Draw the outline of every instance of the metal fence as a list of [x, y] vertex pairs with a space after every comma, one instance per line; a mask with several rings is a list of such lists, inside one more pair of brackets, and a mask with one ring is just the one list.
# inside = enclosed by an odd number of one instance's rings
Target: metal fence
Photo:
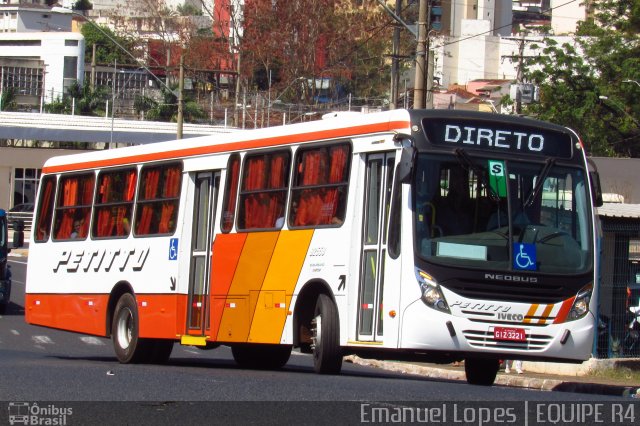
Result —
[[598, 332], [596, 339], [596, 357], [601, 358], [621, 358], [640, 357], [640, 325], [638, 321], [640, 306], [640, 221], [636, 219], [602, 217], [603, 237], [601, 252], [601, 266]]

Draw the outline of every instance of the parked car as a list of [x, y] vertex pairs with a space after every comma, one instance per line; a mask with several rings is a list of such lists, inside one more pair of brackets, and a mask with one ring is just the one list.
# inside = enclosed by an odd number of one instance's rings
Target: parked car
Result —
[[7, 223], [7, 214], [4, 210], [0, 209], [0, 315], [5, 314], [10, 299], [11, 289], [11, 272], [10, 267], [7, 263], [8, 255], [12, 248], [19, 248], [23, 246], [24, 242], [24, 224], [21, 220], [16, 221], [15, 228], [13, 232], [13, 241], [11, 245], [9, 243], [9, 235]]
[[7, 221], [9, 226], [13, 228], [14, 223], [18, 220], [22, 220], [28, 228], [30, 226], [32, 219], [34, 208], [34, 203], [21, 203], [11, 208], [7, 213]]

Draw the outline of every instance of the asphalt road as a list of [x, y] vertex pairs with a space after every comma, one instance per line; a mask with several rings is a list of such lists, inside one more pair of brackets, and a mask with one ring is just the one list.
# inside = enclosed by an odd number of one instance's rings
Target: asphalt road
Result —
[[[314, 373], [311, 356], [294, 352], [288, 364], [280, 371], [267, 371], [243, 369], [235, 365], [229, 349], [224, 347], [206, 351], [176, 344], [168, 365], [124, 365], [117, 362], [109, 339], [32, 326], [24, 322], [24, 284], [26, 258], [11, 258], [13, 277], [12, 301], [6, 315], [0, 317], [0, 425], [6, 413], [16, 409], [16, 402], [47, 404], [77, 404], [72, 424], [98, 423], [103, 424], [146, 423], [153, 418], [156, 425], [175, 418], [187, 423], [210, 420], [198, 417], [213, 409], [228, 425], [238, 419], [259, 424], [277, 424], [296, 413], [311, 424], [329, 424], [363, 414], [362, 410], [372, 404], [381, 404], [385, 407], [405, 406], [410, 401], [420, 404], [446, 404], [450, 411], [458, 403], [473, 407], [479, 404], [494, 407], [513, 405], [522, 410], [529, 408], [522, 404], [554, 403], [560, 400], [578, 404], [601, 402], [612, 403], [625, 402], [619, 398], [580, 394], [548, 392], [495, 386], [491, 387], [472, 386], [461, 382], [429, 379], [345, 363], [341, 375], [318, 375]], [[80, 402], [109, 402], [85, 405]], [[12, 404], [7, 412], [2, 404]], [[113, 410], [114, 404], [121, 409]]]

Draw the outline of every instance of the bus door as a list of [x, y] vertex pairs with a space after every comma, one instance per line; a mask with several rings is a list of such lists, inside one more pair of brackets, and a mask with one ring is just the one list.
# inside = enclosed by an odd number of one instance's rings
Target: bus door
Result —
[[215, 213], [217, 201], [220, 177], [220, 171], [208, 171], [204, 172], [196, 172], [194, 177], [195, 185], [193, 215], [189, 285], [187, 311], [187, 334], [204, 336], [209, 328], [209, 305], [210, 271], [211, 259], [214, 235]]
[[376, 153], [366, 155], [363, 218], [363, 234], [360, 258], [360, 276], [358, 300], [358, 341], [374, 341], [381, 342], [383, 334], [383, 300], [386, 252], [387, 252], [387, 227], [393, 180], [394, 153]]

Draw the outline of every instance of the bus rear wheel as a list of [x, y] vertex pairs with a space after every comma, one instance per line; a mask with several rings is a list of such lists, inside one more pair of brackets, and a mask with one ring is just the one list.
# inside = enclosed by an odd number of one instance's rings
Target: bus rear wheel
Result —
[[339, 319], [337, 308], [329, 296], [325, 294], [320, 294], [317, 300], [313, 318], [311, 322], [312, 345], [314, 365], [314, 369], [317, 373], [324, 374], [339, 374], [342, 364], [342, 351], [340, 346]]
[[129, 293], [125, 293], [119, 299], [114, 312], [112, 324], [112, 339], [116, 355], [120, 363], [132, 363], [145, 362], [150, 358], [153, 348], [151, 344], [143, 339], [140, 339], [138, 330], [139, 320], [135, 298]]
[[289, 345], [265, 344], [248, 344], [246, 345], [235, 345], [231, 348], [233, 357], [237, 364], [245, 368], [262, 369], [278, 369], [284, 366], [288, 362], [293, 347]]
[[495, 359], [467, 358], [465, 360], [465, 370], [467, 381], [470, 384], [486, 386], [491, 386], [494, 382], [500, 366], [499, 360]]

